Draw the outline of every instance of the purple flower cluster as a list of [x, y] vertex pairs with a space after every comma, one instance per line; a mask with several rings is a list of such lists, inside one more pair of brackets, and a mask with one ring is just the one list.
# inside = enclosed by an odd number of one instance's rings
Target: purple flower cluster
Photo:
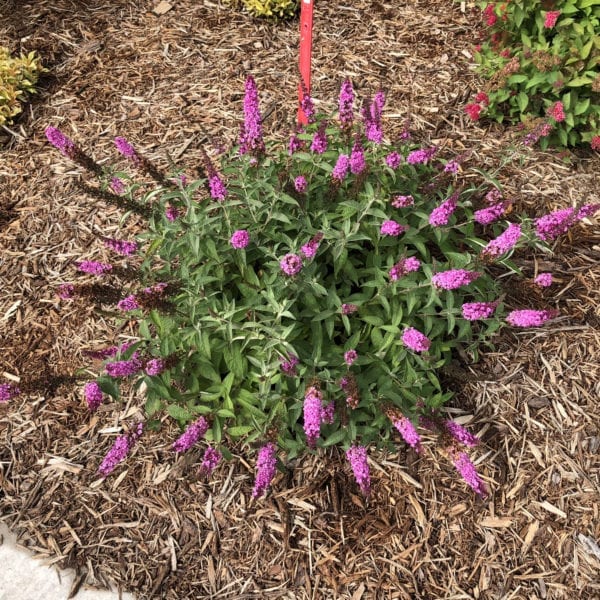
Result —
[[121, 179], [117, 177], [112, 177], [110, 182], [110, 186], [112, 190], [115, 194], [120, 195], [124, 194], [126, 192], [126, 188], [125, 185]]
[[138, 301], [135, 295], [130, 295], [125, 298], [121, 300], [117, 303], [117, 309], [124, 311], [129, 311], [138, 309], [140, 306]]
[[321, 416], [323, 423], [329, 424], [333, 424], [335, 416], [335, 401], [332, 401], [323, 408]]
[[109, 376], [117, 378], [118, 377], [125, 377], [133, 375], [140, 371], [142, 369], [143, 365], [137, 352], [134, 353], [129, 360], [116, 361], [108, 363], [105, 366], [106, 372]]
[[455, 174], [459, 171], [460, 165], [457, 160], [451, 160], [446, 163], [446, 164], [444, 168], [444, 172]]
[[451, 459], [454, 466], [464, 480], [476, 493], [482, 497], [487, 496], [487, 491], [482, 481], [468, 455], [464, 452], [458, 452], [460, 453], [451, 452]]
[[94, 381], [87, 383], [84, 388], [84, 396], [90, 410], [95, 411], [102, 404], [103, 398], [103, 394], [101, 389], [98, 383]]
[[591, 216], [600, 209], [600, 202], [595, 204], [590, 204], [582, 206], [578, 211], [576, 215], [576, 219], [579, 220], [590, 217]]
[[293, 354], [289, 354], [287, 358], [280, 358], [281, 368], [282, 372], [286, 375], [291, 377], [297, 375], [296, 368], [299, 363], [299, 360], [297, 356]]
[[547, 273], [541, 273], [534, 279], [534, 283], [541, 287], [550, 287], [553, 282], [553, 278], [552, 273], [545, 272]]
[[344, 353], [344, 360], [347, 365], [350, 366], [355, 362], [358, 357], [358, 353], [353, 349], [349, 350]]
[[179, 436], [177, 440], [173, 443], [172, 448], [174, 451], [180, 453], [188, 450], [201, 438], [205, 435], [208, 429], [208, 422], [204, 417], [200, 417], [195, 421], [189, 425], [183, 434]]
[[138, 249], [138, 243], [133, 241], [120, 240], [108, 238], [103, 239], [104, 246], [109, 249], [118, 254], [125, 256], [129, 256], [135, 253]]
[[425, 164], [434, 156], [437, 151], [437, 147], [431, 147], [427, 149], [423, 149], [415, 150], [409, 153], [406, 160], [407, 163], [412, 165], [421, 164]]
[[326, 133], [326, 122], [324, 122], [314, 134], [310, 149], [317, 154], [323, 154], [327, 150], [328, 144]]
[[236, 230], [232, 235], [230, 239], [230, 243], [234, 249], [242, 249], [248, 246], [250, 240], [248, 230]]
[[306, 191], [307, 187], [307, 182], [306, 178], [302, 175], [300, 175], [295, 178], [294, 183], [295, 190], [299, 193], [303, 193]]
[[383, 133], [381, 125], [381, 116], [385, 102], [385, 96], [384, 92], [380, 90], [376, 94], [372, 101], [368, 110], [365, 107], [362, 112], [365, 123], [365, 133], [367, 140], [377, 144], [381, 144], [383, 140]]
[[346, 452], [346, 456], [351, 466], [357, 483], [362, 493], [367, 497], [370, 493], [370, 472], [368, 464], [366, 448], [365, 447], [356, 445], [349, 448]]
[[439, 206], [432, 211], [429, 217], [429, 224], [435, 227], [443, 226], [448, 224], [448, 220], [455, 210], [457, 206], [458, 193], [455, 193], [447, 199]]
[[324, 238], [322, 233], [318, 233], [306, 244], [301, 247], [301, 252], [305, 258], [310, 259], [314, 258], [320, 245], [320, 241]]
[[147, 375], [152, 376], [158, 376], [164, 371], [166, 367], [166, 363], [164, 359], [160, 358], [154, 358], [156, 359], [151, 359], [146, 362], [145, 367], [145, 371]]
[[19, 388], [11, 384], [0, 384], [0, 403], [5, 403], [17, 396], [20, 392]]
[[115, 137], [114, 142], [115, 146], [120, 153], [124, 156], [132, 161], [133, 163], [137, 164], [141, 161], [134, 147], [123, 137]]
[[107, 358], [112, 357], [119, 353], [123, 353], [127, 351], [135, 342], [127, 342], [119, 346], [113, 346], [99, 350], [95, 351], [85, 351], [85, 354], [90, 357], [97, 360], [103, 360]]
[[300, 101], [300, 107], [302, 111], [306, 117], [308, 123], [314, 123], [316, 114], [313, 100], [304, 84], [302, 84], [302, 97]]
[[356, 175], [361, 173], [366, 167], [366, 163], [364, 154], [364, 150], [359, 140], [357, 139], [354, 144], [351, 153], [349, 160], [350, 171]]
[[444, 425], [449, 434], [459, 443], [467, 447], [474, 447], [478, 445], [480, 441], [478, 437], [473, 434], [461, 425], [452, 420], [445, 420]]
[[393, 198], [392, 205], [395, 208], [402, 208], [412, 206], [414, 205], [414, 199], [412, 195], [398, 195]]
[[551, 241], [555, 239], [560, 235], [566, 233], [574, 221], [574, 210], [571, 206], [567, 208], [556, 210], [535, 220], [536, 235], [543, 241]]
[[342, 153], [338, 158], [334, 167], [332, 171], [332, 178], [340, 182], [344, 180], [348, 173], [350, 169], [350, 161], [348, 155]]
[[482, 275], [481, 273], [469, 271], [462, 269], [455, 270], [449, 270], [433, 275], [431, 280], [433, 285], [437, 288], [448, 290], [456, 289], [469, 284], [474, 281]]
[[74, 285], [69, 283], [59, 285], [58, 294], [62, 300], [67, 300], [72, 299], [75, 293], [75, 289]]
[[353, 121], [353, 112], [354, 92], [352, 84], [349, 79], [345, 79], [340, 89], [339, 100], [339, 116], [340, 122], [343, 128], [351, 128]]
[[107, 477], [116, 467], [120, 463], [125, 459], [137, 441], [141, 437], [143, 430], [143, 425], [140, 421], [133, 430], [128, 433], [120, 435], [115, 441], [112, 447], [106, 455], [99, 467], [98, 471], [103, 477]]
[[222, 453], [218, 450], [210, 446], [205, 450], [199, 471], [203, 476], [208, 476], [212, 473], [219, 463], [222, 458]]
[[394, 426], [407, 444], [411, 446], [417, 453], [421, 451], [421, 438], [412, 422], [404, 416], [403, 416], [393, 421]]
[[495, 204], [483, 209], [478, 210], [474, 212], [474, 217], [475, 221], [483, 225], [490, 224], [500, 218], [504, 214], [505, 210], [505, 206], [504, 202], [500, 202], [502, 203]]
[[358, 310], [358, 306], [353, 304], [345, 303], [343, 303], [341, 307], [341, 313], [344, 315], [352, 314]]
[[541, 310], [526, 309], [522, 310], [513, 310], [507, 315], [506, 320], [510, 325], [517, 327], [535, 327], [540, 326], [549, 320], [554, 318], [558, 315], [558, 311], [554, 310]]
[[78, 270], [86, 273], [95, 275], [100, 276], [112, 270], [112, 265], [95, 261], [82, 261], [76, 263]]
[[260, 112], [257, 86], [252, 76], [248, 76], [245, 83], [244, 112], [244, 122], [240, 139], [240, 154], [253, 153], [260, 153], [264, 152], [265, 148], [262, 131], [262, 118]]
[[257, 462], [257, 473], [253, 489], [252, 496], [255, 498], [262, 496], [266, 491], [275, 475], [277, 458], [276, 457], [276, 446], [271, 442], [269, 442], [259, 450]]
[[226, 187], [218, 173], [214, 172], [209, 176], [208, 183], [211, 198], [220, 202], [224, 201], [228, 193]]
[[522, 233], [520, 225], [511, 223], [504, 232], [494, 239], [490, 241], [482, 251], [480, 255], [490, 258], [495, 258], [507, 252], [513, 248], [521, 236]]
[[180, 211], [176, 206], [170, 205], [165, 209], [165, 215], [168, 221], [173, 222], [178, 218], [180, 214]]
[[305, 394], [303, 406], [303, 426], [309, 447], [314, 448], [317, 440], [320, 434], [321, 423], [323, 414], [322, 395], [318, 387], [314, 386], [310, 386], [307, 390]]
[[464, 318], [470, 321], [490, 318], [494, 313], [497, 307], [497, 302], [475, 302], [471, 303], [464, 303], [461, 308], [461, 311]]
[[302, 259], [297, 255], [292, 253], [288, 253], [281, 259], [280, 264], [280, 268], [285, 274], [289, 276], [293, 276], [300, 272], [302, 268]]
[[393, 151], [386, 156], [385, 161], [387, 166], [393, 169], [397, 169], [401, 163], [402, 157], [398, 152]]
[[299, 150], [304, 146], [303, 142], [296, 133], [295, 133], [290, 136], [288, 147], [288, 153], [290, 156]]
[[428, 337], [423, 334], [413, 327], [409, 327], [404, 330], [401, 338], [404, 345], [416, 352], [425, 352], [429, 350], [431, 343]]
[[399, 223], [393, 220], [387, 220], [381, 225], [380, 232], [382, 235], [397, 236], [408, 230], [408, 226]]
[[45, 134], [49, 142], [59, 150], [65, 157], [73, 158], [76, 152], [76, 147], [73, 141], [62, 133], [59, 129], [52, 127], [46, 127]]
[[389, 276], [391, 280], [395, 281], [399, 279], [408, 273], [416, 271], [420, 268], [420, 261], [415, 257], [409, 257], [405, 259], [402, 259], [398, 262], [390, 269]]

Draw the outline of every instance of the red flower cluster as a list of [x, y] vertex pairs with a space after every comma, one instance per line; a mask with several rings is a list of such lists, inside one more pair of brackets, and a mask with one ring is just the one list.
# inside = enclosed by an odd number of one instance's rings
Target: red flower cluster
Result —
[[561, 13], [561, 11], [548, 11], [546, 14], [545, 18], [544, 27], [549, 28], [553, 28], [555, 25], [557, 20]]
[[547, 114], [551, 117], [557, 122], [561, 122], [565, 120], [564, 107], [561, 101], [557, 101], [548, 109]]

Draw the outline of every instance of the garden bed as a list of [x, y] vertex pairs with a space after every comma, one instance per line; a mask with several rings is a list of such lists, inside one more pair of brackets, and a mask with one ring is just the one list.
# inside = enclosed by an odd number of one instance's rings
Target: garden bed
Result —
[[[484, 502], [474, 497], [426, 437], [427, 452], [419, 456], [399, 446], [398, 454], [371, 454], [373, 481], [368, 505], [352, 484], [350, 469], [334, 450], [294, 462], [263, 501], [251, 500], [254, 465], [240, 447], [234, 453], [239, 460], [221, 465], [208, 483], [197, 478], [197, 454], [174, 459], [169, 446], [178, 434], [174, 425], [143, 436], [130, 460], [112, 477], [101, 483], [96, 472], [109, 443], [106, 430], [139, 413], [141, 402], [132, 394], [123, 405], [107, 404], [91, 417], [78, 387], [67, 379], [89, 361], [82, 352], [115, 341], [109, 319], [80, 306], [61, 303], [55, 294], [59, 284], [72, 279], [74, 261], [89, 258], [93, 239], [117, 231], [121, 213], [82, 194], [75, 184], [82, 172], [48, 145], [43, 133], [46, 125], [58, 126], [99, 159], [111, 155], [112, 138], [122, 134], [164, 168], [166, 155], [195, 175], [203, 145], [230, 145], [238, 136], [245, 76], [256, 77], [270, 133], [284, 134], [294, 126], [298, 22], [277, 24], [253, 19], [216, 2], [177, 1], [163, 16], [152, 13], [152, 2], [98, 1], [89, 9], [74, 1], [52, 2], [3, 2], [0, 9], [11, 16], [0, 30], [13, 50], [39, 50], [51, 72], [42, 92], [4, 140], [0, 158], [0, 329], [0, 375], [43, 382], [43, 390], [0, 407], [0, 507], [3, 520], [37, 553], [80, 572], [79, 581], [104, 586], [110, 581], [145, 598], [531, 598], [597, 598], [599, 519], [599, 375], [600, 237], [592, 219], [573, 229], [551, 259], [539, 257], [539, 270], [553, 270], [557, 283], [551, 290], [562, 317], [542, 329], [504, 335], [478, 365], [461, 364], [445, 378], [457, 394], [449, 410], [483, 438], [475, 458], [492, 494]], [[318, 3], [315, 10], [313, 95], [324, 109], [334, 109], [340, 82], [346, 76], [368, 94], [381, 85], [387, 90], [386, 136], [399, 135], [408, 116], [416, 138], [470, 154], [468, 165], [494, 169], [506, 152], [511, 133], [467, 120], [462, 106], [479, 84], [470, 67], [470, 51], [477, 34], [477, 15], [448, 0], [420, 0], [400, 7], [390, 2]], [[526, 151], [525, 161], [508, 164], [497, 176], [518, 209], [536, 215], [580, 201], [598, 202], [599, 154]], [[134, 233], [142, 224], [133, 220], [128, 225]]]

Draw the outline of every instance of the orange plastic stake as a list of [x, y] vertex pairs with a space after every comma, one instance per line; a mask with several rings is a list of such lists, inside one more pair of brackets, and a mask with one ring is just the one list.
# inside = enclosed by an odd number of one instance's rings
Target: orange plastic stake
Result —
[[313, 10], [314, 0], [301, 0], [300, 31], [300, 48], [299, 65], [301, 81], [305, 85], [299, 84], [299, 91], [298, 124], [302, 125], [307, 123], [307, 118], [301, 108], [301, 103], [304, 96], [304, 90], [308, 94], [310, 93], [311, 75], [312, 32], [313, 24]]

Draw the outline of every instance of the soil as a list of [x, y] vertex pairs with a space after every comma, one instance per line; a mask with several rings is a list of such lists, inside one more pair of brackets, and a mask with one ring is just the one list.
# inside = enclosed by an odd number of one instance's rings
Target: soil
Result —
[[[254, 19], [236, 7], [216, 1], [171, 0], [168, 12], [156, 15], [150, 0], [36, 1], [0, 0], [0, 41], [14, 51], [39, 51], [49, 72], [19, 120], [0, 134], [0, 382], [17, 382], [29, 392], [0, 407], [0, 517], [28, 547], [56, 564], [77, 569], [77, 583], [106, 587], [111, 582], [141, 598], [547, 599], [600, 599], [600, 493], [599, 470], [600, 240], [596, 219], [587, 219], [557, 244], [553, 256], [517, 257], [528, 275], [551, 269], [557, 283], [541, 297], [512, 285], [510, 300], [517, 308], [536, 302], [559, 309], [561, 316], [545, 328], [503, 334], [475, 365], [466, 356], [445, 379], [456, 394], [447, 411], [483, 439], [473, 455], [491, 493], [484, 501], [472, 496], [430, 435], [420, 456], [399, 446], [397, 453], [371, 453], [372, 495], [368, 502], [359, 494], [343, 457], [332, 449], [298, 460], [277, 476], [270, 495], [258, 502], [251, 499], [255, 460], [241, 448], [206, 481], [196, 477], [199, 456], [193, 452], [174, 461], [168, 447], [178, 432], [167, 421], [160, 433], [145, 433], [128, 461], [110, 479], [99, 480], [96, 469], [123, 424], [141, 415], [142, 400], [132, 393], [121, 403], [105, 404], [91, 417], [81, 395], [82, 376], [95, 373], [86, 352], [135, 335], [132, 323], [115, 330], [112, 315], [57, 298], [57, 286], [74, 278], [74, 261], [104, 257], [96, 238], [141, 231], [142, 217], [122, 219], [122, 211], [82, 192], [79, 183], [92, 180], [48, 144], [43, 133], [48, 125], [57, 126], [100, 161], [116, 160], [112, 139], [123, 135], [165, 171], [171, 162], [195, 175], [206, 151], [235, 143], [239, 130], [245, 76], [252, 72], [260, 89], [267, 134], [285, 138], [294, 125], [297, 93], [298, 21], [280, 23]], [[335, 110], [340, 82], [348, 75], [361, 94], [372, 94], [382, 85], [387, 92], [386, 135], [394, 140], [408, 119], [415, 139], [466, 155], [462, 177], [477, 182], [476, 167], [494, 171], [511, 151], [516, 132], [498, 125], [466, 120], [462, 106], [482, 85], [473, 68], [471, 51], [482, 27], [472, 2], [417, 0], [404, 3], [330, 0], [315, 6], [312, 93], [320, 109]], [[598, 200], [599, 154], [520, 149], [495, 175], [516, 208], [536, 217], [552, 209]]]

